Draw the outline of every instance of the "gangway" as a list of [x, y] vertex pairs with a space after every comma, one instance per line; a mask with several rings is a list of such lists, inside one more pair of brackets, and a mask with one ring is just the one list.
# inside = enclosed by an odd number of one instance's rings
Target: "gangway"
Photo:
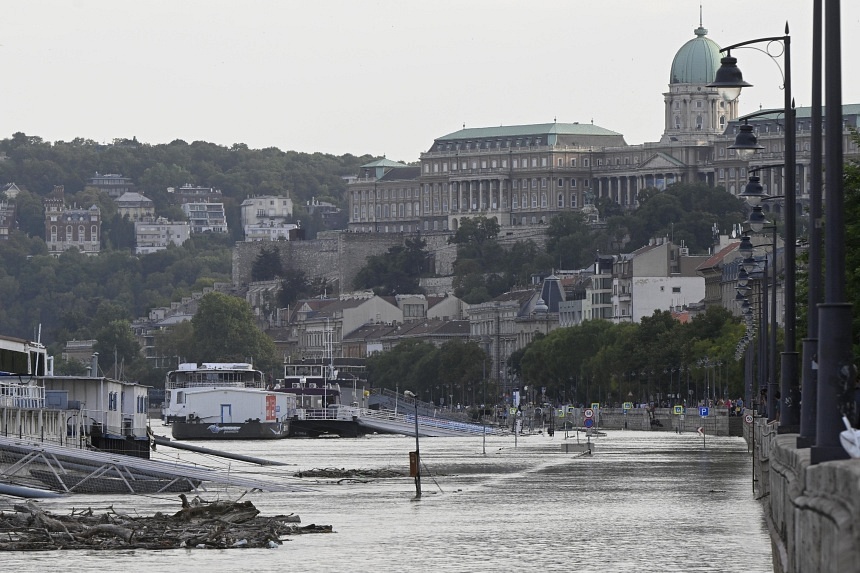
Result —
[[65, 493], [158, 493], [205, 490], [205, 484], [210, 483], [266, 491], [295, 492], [306, 492], [314, 490], [283, 481], [275, 482], [240, 477], [234, 472], [228, 473], [200, 467], [56, 445], [44, 442], [0, 436], [0, 480], [21, 485], [39, 486]]
[[[416, 431], [415, 414], [403, 414], [388, 410], [379, 410], [361, 409], [356, 418], [358, 423], [366, 432], [395, 433], [407, 435], [414, 435]], [[484, 435], [498, 435], [501, 431], [496, 427], [427, 416], [418, 415], [418, 435], [426, 437], [447, 437]]]

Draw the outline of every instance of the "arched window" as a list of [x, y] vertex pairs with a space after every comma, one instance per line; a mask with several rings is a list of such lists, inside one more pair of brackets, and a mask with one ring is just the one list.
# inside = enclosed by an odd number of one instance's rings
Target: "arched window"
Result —
[[512, 197], [512, 208], [514, 209], [518, 209], [519, 207], [519, 198], [517, 194], [513, 194]]
[[546, 208], [547, 206], [547, 197], [546, 193], [541, 193], [541, 206], [542, 208]]
[[577, 207], [577, 198], [576, 194], [572, 193], [570, 196], [570, 207], [573, 208]]
[[537, 194], [535, 193], [532, 194], [531, 203], [531, 207], [533, 208], [537, 208]]
[[557, 205], [560, 209], [564, 207], [564, 195], [561, 193], [559, 193], [557, 199]]

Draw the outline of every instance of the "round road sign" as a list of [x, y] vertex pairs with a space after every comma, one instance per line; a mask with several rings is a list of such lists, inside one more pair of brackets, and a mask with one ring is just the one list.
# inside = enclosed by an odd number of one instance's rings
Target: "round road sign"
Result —
[[746, 414], [744, 418], [744, 419], [747, 424], [751, 424], [753, 421], [753, 415], [751, 414]]
[[592, 418], [594, 414], [594, 410], [590, 408], [586, 408], [584, 411], [584, 414], [585, 418]]
[[589, 418], [588, 418], [584, 420], [584, 425], [586, 428], [590, 428], [592, 427], [594, 423], [593, 419]]

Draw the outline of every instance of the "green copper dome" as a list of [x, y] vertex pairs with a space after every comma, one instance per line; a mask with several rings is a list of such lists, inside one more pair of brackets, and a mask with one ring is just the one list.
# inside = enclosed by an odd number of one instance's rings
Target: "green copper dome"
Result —
[[678, 50], [673, 61], [670, 76], [670, 84], [706, 84], [713, 81], [716, 71], [720, 65], [721, 54], [719, 46], [713, 41], [705, 37], [708, 31], [700, 25], [695, 31], [696, 38], [688, 41]]

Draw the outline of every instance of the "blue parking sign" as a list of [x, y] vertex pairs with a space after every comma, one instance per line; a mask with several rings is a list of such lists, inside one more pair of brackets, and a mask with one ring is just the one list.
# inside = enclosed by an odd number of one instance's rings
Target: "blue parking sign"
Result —
[[701, 407], [699, 408], [700, 416], [703, 417], [707, 417], [709, 413], [709, 408], [707, 407]]

